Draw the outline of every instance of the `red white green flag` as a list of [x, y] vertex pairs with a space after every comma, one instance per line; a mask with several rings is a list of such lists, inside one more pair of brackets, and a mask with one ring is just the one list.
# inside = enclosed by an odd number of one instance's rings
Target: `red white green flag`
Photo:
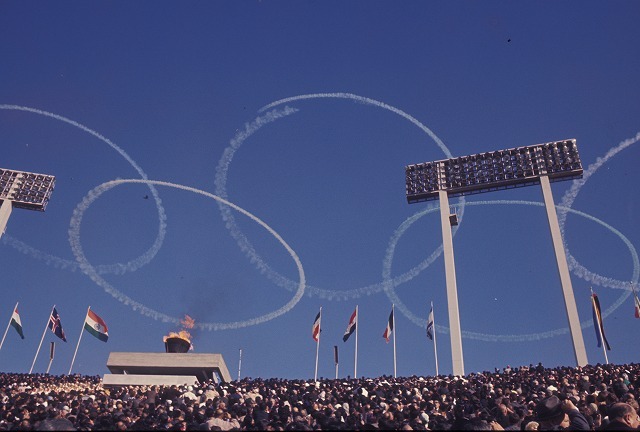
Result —
[[103, 342], [107, 342], [108, 338], [108, 329], [106, 324], [102, 318], [101, 318], [91, 310], [89, 308], [85, 321], [84, 329]]

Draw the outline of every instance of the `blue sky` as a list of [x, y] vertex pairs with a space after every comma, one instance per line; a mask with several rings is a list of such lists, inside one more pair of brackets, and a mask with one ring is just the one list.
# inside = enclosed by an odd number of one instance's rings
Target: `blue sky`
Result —
[[[31, 366], [52, 306], [56, 305], [69, 341], [66, 345], [47, 332], [42, 346], [57, 342], [51, 373], [67, 373], [88, 305], [108, 323], [110, 338], [106, 344], [85, 334], [79, 348], [73, 372], [104, 375], [110, 351], [161, 352], [163, 335], [181, 329], [177, 321], [188, 313], [200, 326], [192, 331], [195, 352], [221, 352], [234, 379], [242, 348], [242, 377], [313, 378], [316, 349], [310, 329], [318, 308], [323, 307], [318, 376], [334, 377], [333, 346], [339, 345], [341, 378], [354, 372], [354, 340], [341, 342], [351, 312], [359, 306], [358, 376], [393, 374], [393, 347], [381, 338], [393, 301], [396, 305], [397, 375], [434, 374], [434, 346], [425, 336], [424, 323], [432, 300], [435, 308], [440, 373], [451, 373], [447, 305], [437, 203], [406, 204], [403, 168], [409, 164], [487, 151], [576, 138], [586, 175], [582, 181], [553, 183], [554, 202], [572, 207], [562, 225], [589, 363], [605, 362], [591, 323], [590, 286], [600, 296], [612, 363], [638, 362], [639, 324], [627, 284], [638, 277], [638, 145], [640, 101], [638, 3], [630, 2], [532, 2], [236, 2], [175, 2], [41, 3], [5, 1], [0, 10], [0, 126], [4, 168], [56, 175], [56, 189], [45, 213], [14, 209], [0, 244], [4, 298], [0, 321], [9, 322], [12, 307], [18, 302], [26, 340], [10, 331], [0, 353], [0, 370], [26, 372]], [[575, 364], [541, 189], [535, 186], [466, 197], [466, 205], [450, 201], [463, 216], [454, 241], [466, 373], [541, 362], [547, 366]], [[42, 349], [33, 371], [46, 371], [49, 351]], [[159, 182], [152, 186], [120, 180], [143, 178]]]

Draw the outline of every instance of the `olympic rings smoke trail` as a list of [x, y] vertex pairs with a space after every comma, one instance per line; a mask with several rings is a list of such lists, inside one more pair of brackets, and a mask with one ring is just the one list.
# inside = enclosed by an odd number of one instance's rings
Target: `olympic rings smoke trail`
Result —
[[246, 216], [263, 227], [281, 243], [291, 256], [297, 266], [299, 278], [298, 289], [292, 299], [282, 307], [270, 313], [247, 320], [227, 323], [195, 323], [196, 327], [205, 330], [221, 330], [241, 328], [263, 323], [273, 319], [289, 311], [297, 304], [304, 294], [305, 288], [305, 274], [301, 263], [297, 255], [278, 233], [256, 216], [236, 205], [220, 197], [205, 191], [182, 185], [160, 181], [135, 179], [118, 179], [101, 184], [89, 192], [77, 206], [70, 221], [69, 238], [72, 250], [81, 270], [108, 293], [121, 302], [133, 308], [133, 310], [157, 320], [179, 324], [180, 318], [172, 317], [148, 307], [132, 299], [118, 290], [101, 277], [96, 270], [88, 261], [83, 251], [80, 239], [80, 232], [83, 215], [93, 202], [105, 192], [116, 186], [127, 183], [156, 185], [170, 187], [202, 195], [216, 200], [219, 204], [227, 206]]
[[[20, 251], [55, 267], [74, 270], [79, 268], [107, 292], [120, 301], [147, 316], [167, 322], [179, 323], [179, 318], [172, 317], [149, 308], [120, 292], [101, 277], [103, 273], [122, 273], [136, 270], [150, 261], [157, 253], [163, 242], [166, 231], [166, 216], [154, 184], [176, 188], [210, 197], [217, 201], [227, 227], [243, 252], [247, 255], [260, 271], [277, 284], [296, 293], [294, 297], [280, 309], [252, 319], [229, 323], [197, 323], [198, 328], [210, 330], [221, 330], [251, 326], [271, 320], [291, 310], [303, 296], [306, 288], [308, 293], [331, 299], [347, 299], [384, 291], [387, 295], [411, 321], [420, 326], [424, 326], [426, 322], [412, 314], [400, 300], [395, 292], [394, 288], [412, 279], [434, 262], [442, 252], [442, 245], [421, 263], [401, 275], [391, 278], [391, 265], [397, 243], [407, 229], [423, 216], [439, 209], [437, 205], [432, 205], [404, 221], [391, 237], [383, 262], [383, 282], [345, 291], [335, 291], [306, 286], [306, 281], [300, 260], [295, 253], [276, 232], [254, 215], [226, 200], [226, 185], [228, 169], [235, 152], [245, 140], [265, 125], [297, 112], [295, 108], [286, 107], [282, 110], [274, 109], [246, 124], [244, 129], [233, 138], [218, 164], [215, 182], [217, 195], [185, 186], [166, 182], [148, 180], [147, 175], [122, 149], [100, 134], [74, 121], [53, 113], [22, 106], [0, 104], [0, 109], [24, 111], [41, 115], [65, 122], [86, 132], [106, 143], [124, 157], [140, 175], [143, 179], [116, 180], [104, 183], [90, 191], [76, 208], [70, 223], [69, 240], [77, 262], [66, 260], [40, 251], [18, 240], [5, 235], [3, 241]], [[80, 242], [80, 228], [83, 214], [95, 199], [108, 190], [123, 183], [144, 183], [149, 187], [156, 202], [160, 222], [157, 237], [151, 248], [141, 256], [127, 263], [93, 266], [86, 260]], [[298, 284], [282, 276], [270, 268], [255, 251], [252, 245], [236, 226], [230, 208], [242, 213], [265, 228], [287, 249], [297, 265], [300, 279]], [[632, 256], [634, 268], [631, 282], [637, 284], [640, 271], [638, 255], [633, 246], [622, 233], [599, 219], [571, 208], [581, 188], [595, 171], [621, 151], [640, 140], [639, 132], [635, 137], [625, 140], [593, 164], [584, 172], [583, 179], [574, 181], [571, 187], [557, 207], [561, 231], [564, 238], [567, 212], [574, 213], [600, 224], [618, 236], [627, 246]], [[382, 102], [348, 93], [317, 93], [296, 96], [279, 100], [261, 108], [259, 112], [293, 101], [321, 98], [337, 98], [348, 99], [388, 110], [408, 120], [429, 135], [448, 157], [453, 157], [443, 142], [430, 130], [416, 119], [400, 110]], [[565, 243], [569, 266], [574, 274], [597, 285], [625, 290], [624, 294], [610, 307], [603, 312], [605, 317], [620, 306], [631, 294], [627, 281], [620, 281], [593, 273], [582, 266], [569, 252]], [[463, 337], [488, 341], [513, 342], [537, 340], [568, 333], [568, 327], [539, 333], [519, 335], [496, 335], [464, 331]], [[522, 201], [481, 201], [467, 204], [474, 205], [498, 204], [543, 206], [543, 203]], [[459, 206], [460, 218], [464, 213], [465, 201], [461, 197]], [[580, 324], [584, 328], [593, 325], [590, 319]], [[441, 331], [448, 332], [448, 328], [439, 325]]]
[[[247, 138], [259, 130], [262, 126], [298, 111], [286, 106], [283, 111], [273, 110], [245, 125], [245, 129], [237, 134], [232, 140], [219, 161], [215, 179], [215, 193], [219, 196], [227, 198], [226, 184], [229, 166], [235, 153]], [[279, 100], [259, 109], [262, 112], [285, 103], [299, 100], [321, 98], [328, 98], [349, 99], [364, 104], [370, 105], [390, 111], [406, 119], [426, 133], [437, 144], [447, 157], [452, 157], [451, 153], [441, 140], [428, 128], [410, 115], [396, 108], [382, 102], [349, 93], [318, 93], [296, 96]], [[228, 208], [220, 205], [220, 211], [228, 229], [240, 248], [257, 268], [271, 280], [279, 286], [291, 291], [295, 288], [294, 282], [282, 276], [270, 267], [255, 250], [246, 236], [241, 232]], [[319, 288], [308, 284], [306, 293], [331, 300], [344, 300], [380, 292], [385, 289], [384, 281], [363, 287], [340, 291]], [[395, 287], [413, 278], [430, 265], [433, 260], [443, 252], [441, 247], [428, 258], [403, 274], [394, 278], [392, 282]], [[464, 214], [465, 198], [461, 197], [457, 205], [461, 222]], [[454, 237], [459, 227], [453, 229]]]
[[[400, 299], [390, 283], [391, 266], [397, 242], [410, 226], [422, 217], [440, 209], [436, 207], [427, 209], [412, 216], [403, 222], [391, 238], [383, 264], [383, 280], [390, 282], [385, 291], [390, 301], [412, 322], [421, 327], [426, 327], [426, 320], [418, 317], [412, 313]], [[568, 327], [534, 334], [509, 335], [497, 335], [465, 331], [461, 332], [463, 337], [471, 339], [494, 342], [519, 342], [539, 340], [568, 333]], [[630, 241], [619, 231], [597, 218], [577, 210], [566, 207], [557, 208], [584, 217], [601, 225], [615, 234], [625, 243], [631, 254], [633, 262], [633, 271], [632, 280], [637, 283], [640, 276], [640, 260], [636, 250]], [[527, 205], [544, 207], [544, 203], [527, 201], [511, 200], [493, 200], [489, 201], [466, 202], [468, 206], [485, 205]], [[602, 315], [607, 316], [620, 306], [628, 297], [630, 293], [628, 286], [619, 288], [625, 289], [625, 293], [611, 306]], [[581, 323], [582, 328], [592, 327], [593, 323], [592, 319]], [[441, 332], [449, 333], [448, 327], [437, 325]]]
[[[120, 263], [108, 265], [100, 265], [95, 267], [96, 271], [101, 274], [107, 273], [122, 274], [128, 271], [134, 271], [151, 261], [162, 245], [166, 232], [166, 216], [159, 196], [152, 184], [147, 184], [155, 201], [158, 213], [159, 221], [158, 234], [152, 246], [140, 256], [124, 264]], [[0, 109], [22, 111], [49, 117], [64, 122], [92, 135], [107, 144], [121, 155], [138, 173], [142, 179], [147, 179], [147, 175], [126, 152], [110, 140], [99, 133], [75, 121], [54, 113], [24, 106], [0, 104]], [[76, 262], [51, 255], [40, 251], [20, 241], [5, 234], [2, 238], [5, 244], [8, 244], [20, 251], [57, 268], [68, 269], [74, 271], [79, 267]]]

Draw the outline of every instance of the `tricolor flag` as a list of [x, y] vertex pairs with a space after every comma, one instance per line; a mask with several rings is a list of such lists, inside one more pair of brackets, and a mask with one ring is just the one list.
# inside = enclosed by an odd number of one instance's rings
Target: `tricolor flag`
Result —
[[635, 316], [636, 318], [640, 318], [640, 299], [639, 299], [635, 290], [634, 288], [633, 290], [635, 307]]
[[55, 307], [54, 307], [52, 311], [49, 319], [48, 328], [52, 330], [55, 335], [67, 343], [66, 337], [62, 328], [59, 316]]
[[430, 312], [428, 318], [426, 330], [427, 337], [431, 340], [433, 340], [434, 336], [434, 319], [433, 306], [431, 306]]
[[16, 330], [22, 339], [24, 339], [23, 329], [21, 323], [20, 317], [18, 312], [17, 305], [12, 315], [10, 323]]
[[320, 326], [321, 312], [319, 312], [316, 317], [313, 324], [312, 329], [312, 335], [313, 339], [317, 342], [319, 341], [320, 331], [321, 331]]
[[346, 342], [351, 335], [355, 332], [357, 324], [357, 307], [352, 314], [349, 322], [345, 332], [343, 336], [343, 341]]
[[107, 342], [108, 338], [108, 329], [103, 319], [101, 318], [91, 310], [89, 309], [85, 320], [84, 329], [97, 338], [103, 342]]
[[594, 293], [592, 293], [593, 319], [596, 332], [597, 342], [598, 342], [597, 346], [601, 348], [603, 341], [607, 350], [611, 350], [610, 346], [606, 338], [604, 331], [601, 313], [599, 301], [597, 295]]
[[394, 324], [394, 311], [392, 307], [392, 310], [390, 314], [387, 326], [383, 334], [383, 338], [384, 337], [387, 344], [390, 340], [391, 334], [393, 332]]

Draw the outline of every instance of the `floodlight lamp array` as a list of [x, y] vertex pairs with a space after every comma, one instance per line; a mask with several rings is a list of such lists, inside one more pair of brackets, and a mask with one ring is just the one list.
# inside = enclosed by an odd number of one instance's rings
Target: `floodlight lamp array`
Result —
[[4, 169], [0, 168], [0, 200], [8, 200], [12, 202], [13, 207], [41, 211], [45, 210], [55, 186], [55, 176], [26, 172]]
[[482, 153], [443, 160], [410, 165], [405, 168], [407, 201], [410, 203], [437, 199], [439, 191], [446, 191], [450, 197], [540, 183], [540, 176], [547, 175], [551, 181], [580, 178], [583, 171], [575, 139], [547, 143]]

